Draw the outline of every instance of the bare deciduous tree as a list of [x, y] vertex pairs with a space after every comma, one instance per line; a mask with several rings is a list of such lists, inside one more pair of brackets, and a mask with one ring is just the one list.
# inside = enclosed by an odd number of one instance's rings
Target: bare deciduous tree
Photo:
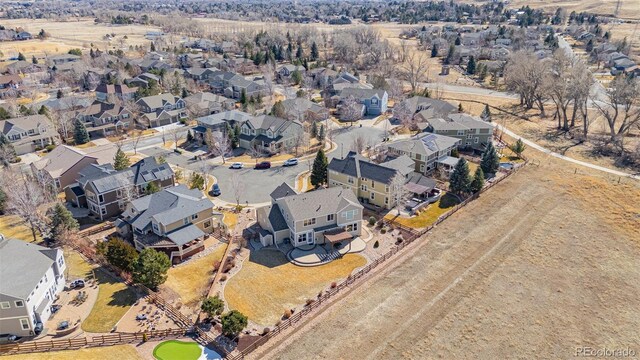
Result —
[[408, 103], [406, 101], [398, 103], [394, 108], [393, 111], [393, 116], [400, 121], [402, 125], [411, 130], [415, 128], [416, 123], [414, 119], [414, 114]]
[[340, 118], [345, 121], [352, 121], [350, 122], [356, 121], [362, 118], [362, 106], [355, 97], [351, 96], [347, 96], [346, 98], [342, 99], [339, 111], [340, 111]]
[[351, 146], [351, 150], [357, 153], [358, 154], [360, 154], [366, 149], [367, 145], [367, 139], [362, 135], [358, 135], [354, 138], [353, 138]]
[[218, 131], [211, 131], [211, 129], [208, 129], [205, 134], [205, 144], [207, 145], [209, 152], [216, 156], [221, 156], [224, 165], [226, 161], [226, 157], [230, 155], [232, 152], [231, 140], [229, 138], [224, 132]]
[[511, 55], [505, 67], [504, 74], [505, 83], [508, 89], [518, 94], [522, 105], [527, 109], [531, 109], [535, 104], [540, 110], [542, 116], [545, 116], [544, 111], [544, 102], [546, 98], [543, 84], [548, 70], [548, 66], [538, 59], [532, 52], [524, 51], [518, 51]]
[[627, 134], [632, 127], [640, 122], [640, 80], [628, 78], [624, 76], [617, 76], [610, 84], [610, 86], [607, 90], [607, 99], [604, 104], [598, 101], [593, 101], [593, 104], [605, 119], [609, 128], [609, 133], [610, 141], [618, 148], [620, 152], [624, 151], [623, 137]]
[[391, 179], [391, 183], [389, 185], [389, 193], [390, 197], [389, 201], [389, 205], [394, 208], [399, 212], [404, 203], [405, 200], [409, 193], [405, 186], [406, 182], [407, 182], [406, 178], [399, 173], [398, 173]]
[[26, 222], [31, 230], [34, 242], [37, 240], [37, 234], [45, 234], [47, 222], [46, 211], [52, 200], [47, 191], [33, 177], [14, 169], [5, 169], [0, 177], [0, 185], [6, 195], [6, 209], [9, 214], [17, 215], [21, 219]]
[[239, 206], [240, 204], [240, 199], [245, 190], [244, 182], [241, 179], [238, 173], [234, 173], [232, 177], [232, 184], [231, 182], [232, 190], [233, 194], [236, 201], [236, 205]]
[[406, 56], [403, 68], [405, 78], [411, 86], [412, 92], [415, 92], [418, 87], [419, 83], [425, 81], [429, 68], [429, 62], [428, 58], [425, 53], [421, 52], [412, 52]]

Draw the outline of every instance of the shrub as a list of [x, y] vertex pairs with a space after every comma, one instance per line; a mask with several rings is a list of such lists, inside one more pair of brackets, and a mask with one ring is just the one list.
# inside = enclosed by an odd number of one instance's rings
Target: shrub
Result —
[[380, 231], [381, 234], [385, 234], [387, 232], [386, 228], [382, 228]]
[[337, 287], [337, 283], [336, 282], [332, 282], [330, 286], [333, 290], [335, 288]]
[[149, 341], [148, 340], [147, 334], [145, 333], [143, 333], [142, 337], [142, 341], [145, 342]]
[[222, 275], [220, 279], [221, 282], [223, 282], [227, 280], [227, 276], [226, 275]]
[[275, 326], [279, 326], [282, 322], [283, 321], [279, 320], [275, 323]]
[[283, 317], [285, 319], [289, 319], [293, 314], [292, 310], [288, 309], [287, 308], [284, 312]]
[[377, 226], [378, 228], [382, 228], [384, 224], [384, 222], [382, 219], [378, 221]]
[[265, 327], [263, 330], [262, 335], [266, 335], [267, 334], [271, 331], [269, 327]]
[[213, 270], [214, 272], [218, 270], [220, 267], [220, 261], [215, 261], [213, 265]]
[[39, 151], [43, 149], [42, 147], [38, 145], [39, 146], [35, 146], [35, 151]]
[[48, 145], [45, 148], [46, 151], [49, 152], [50, 152], [55, 149], [56, 145], [52, 144]]
[[311, 299], [307, 299], [306, 302], [306, 306], [308, 306], [312, 304], [313, 302], [313, 300]]
[[320, 298], [323, 296], [323, 291], [322, 290], [318, 293], [317, 297]]
[[375, 225], [376, 221], [375, 217], [371, 216], [372, 217], [369, 217], [368, 221], [370, 226], [371, 226]]
[[380, 241], [376, 240], [373, 246], [373, 248], [378, 248], [379, 246], [379, 242]]
[[9, 162], [13, 163], [20, 163], [22, 159], [20, 158], [22, 157], [16, 157], [13, 159], [14, 160]]

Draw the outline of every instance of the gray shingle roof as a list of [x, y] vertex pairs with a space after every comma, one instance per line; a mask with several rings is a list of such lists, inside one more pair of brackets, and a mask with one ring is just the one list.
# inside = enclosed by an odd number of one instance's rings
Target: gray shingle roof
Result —
[[350, 151], [344, 159], [333, 158], [329, 164], [328, 169], [334, 171], [354, 177], [360, 177], [383, 183], [390, 183], [394, 176], [399, 172], [395, 169], [371, 162], [367, 159]]
[[198, 118], [197, 121], [203, 124], [213, 126], [221, 122], [232, 121], [243, 123], [253, 117], [249, 114], [238, 110], [231, 110]]
[[360, 88], [348, 87], [343, 89], [340, 95], [342, 97], [352, 96], [358, 99], [364, 99], [371, 98], [375, 96], [382, 99], [387, 92], [383, 89], [366, 89]]
[[339, 187], [332, 187], [294, 195], [287, 196], [279, 200], [279, 203], [286, 207], [288, 211], [297, 221], [326, 215], [335, 213], [349, 205], [362, 208], [352, 190]]
[[203, 231], [196, 226], [192, 224], [185, 226], [180, 228], [166, 234], [167, 238], [168, 238], [177, 245], [180, 246], [184, 245], [205, 235]]
[[387, 145], [390, 148], [409, 153], [419, 154], [427, 156], [452, 147], [459, 143], [461, 140], [459, 139], [437, 134], [423, 134], [411, 138], [394, 142]]
[[58, 249], [49, 249], [45, 247], [19, 240], [13, 239], [0, 240], [0, 294], [2, 294], [22, 299], [26, 299], [48, 270], [53, 264], [57, 255]]
[[274, 204], [258, 209], [262, 211], [265, 211], [268, 217], [270, 223], [274, 231], [279, 231], [288, 229], [288, 226], [283, 216], [280, 207], [276, 204]]
[[131, 166], [134, 175], [133, 182], [136, 185], [142, 185], [154, 181], [158, 181], [172, 177], [174, 173], [168, 163], [159, 164], [155, 158], [156, 157], [148, 157], [139, 161]]
[[290, 186], [286, 183], [282, 183], [281, 185], [277, 187], [274, 191], [271, 192], [270, 197], [275, 200], [279, 199], [286, 196], [298, 193]]

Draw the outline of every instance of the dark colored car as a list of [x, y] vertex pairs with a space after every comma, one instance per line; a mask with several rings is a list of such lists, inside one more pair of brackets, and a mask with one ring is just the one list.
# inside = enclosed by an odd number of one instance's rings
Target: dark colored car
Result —
[[43, 324], [42, 322], [37, 322], [34, 328], [34, 331], [35, 335], [39, 335], [43, 330]]
[[218, 184], [217, 183], [213, 185], [211, 189], [211, 193], [213, 196], [217, 196], [221, 195], [221, 190]]
[[267, 161], [262, 162], [258, 163], [255, 165], [255, 169], [269, 169], [271, 167], [271, 163]]
[[80, 279], [79, 279], [71, 282], [69, 287], [73, 289], [74, 288], [81, 288], [85, 287], [85, 283], [84, 280]]

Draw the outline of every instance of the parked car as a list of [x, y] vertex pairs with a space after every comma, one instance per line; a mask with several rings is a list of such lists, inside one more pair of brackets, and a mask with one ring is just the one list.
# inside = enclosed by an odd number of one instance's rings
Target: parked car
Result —
[[212, 186], [211, 190], [211, 194], [214, 196], [218, 196], [221, 195], [221, 190], [218, 184], [216, 183]]
[[147, 320], [147, 315], [143, 313], [144, 314], [140, 314], [136, 315], [136, 320], [140, 321]]
[[41, 322], [37, 322], [34, 328], [34, 331], [35, 335], [39, 335], [43, 330], [43, 323]]
[[269, 169], [271, 167], [271, 163], [268, 161], [262, 161], [264, 162], [257, 163], [254, 168], [257, 169]]
[[298, 161], [299, 162], [297, 158], [293, 158], [286, 160], [283, 164], [283, 166], [293, 166], [298, 165]]
[[10, 334], [0, 334], [0, 343], [2, 343], [15, 342], [18, 338], [16, 335]]
[[233, 163], [232, 163], [230, 167], [232, 169], [242, 169], [243, 167], [243, 163], [237, 162]]
[[85, 287], [85, 281], [81, 279], [77, 279], [77, 280], [72, 281], [69, 286], [72, 289], [77, 288], [81, 288]]

